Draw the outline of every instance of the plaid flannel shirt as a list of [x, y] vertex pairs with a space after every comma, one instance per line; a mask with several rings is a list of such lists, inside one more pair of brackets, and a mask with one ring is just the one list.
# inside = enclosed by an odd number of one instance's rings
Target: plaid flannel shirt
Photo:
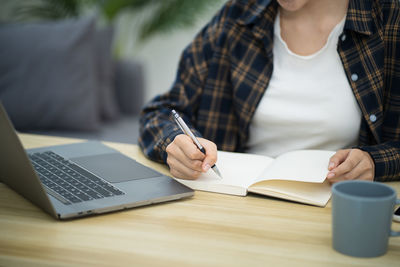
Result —
[[[220, 150], [245, 152], [249, 134], [249, 127], [256, 108], [268, 85], [273, 69], [273, 27], [279, 4], [274, 0], [255, 0], [227, 2], [213, 19], [200, 32], [182, 54], [179, 65], [176, 79], [170, 91], [154, 98], [142, 111], [139, 144], [146, 155], [153, 160], [166, 162], [166, 146], [181, 132], [172, 119], [170, 114], [172, 109], [176, 109], [197, 136], [201, 136], [214, 142]], [[339, 38], [337, 48], [344, 70], [362, 113], [358, 148], [370, 153], [375, 163], [375, 181], [388, 181], [399, 180], [400, 166], [400, 13], [398, 0], [350, 0], [343, 32]]]

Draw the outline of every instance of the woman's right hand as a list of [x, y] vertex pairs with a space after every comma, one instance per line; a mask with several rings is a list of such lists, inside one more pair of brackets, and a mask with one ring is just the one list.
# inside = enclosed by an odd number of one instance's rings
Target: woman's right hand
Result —
[[171, 173], [174, 177], [184, 179], [197, 179], [202, 172], [207, 172], [215, 163], [217, 159], [217, 146], [212, 142], [203, 138], [197, 138], [206, 151], [206, 155], [202, 153], [188, 136], [184, 134], [180, 134], [175, 137], [173, 141], [167, 146], [166, 151], [168, 155], [167, 160]]

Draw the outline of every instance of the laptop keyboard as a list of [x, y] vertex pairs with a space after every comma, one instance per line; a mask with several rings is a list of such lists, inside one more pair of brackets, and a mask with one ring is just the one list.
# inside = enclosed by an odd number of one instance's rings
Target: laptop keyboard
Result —
[[45, 152], [29, 154], [29, 157], [40, 179], [49, 194], [66, 204], [76, 203], [109, 197], [117, 195], [123, 195], [124, 193], [105, 180], [85, 170], [74, 163], [51, 151], [47, 151]]

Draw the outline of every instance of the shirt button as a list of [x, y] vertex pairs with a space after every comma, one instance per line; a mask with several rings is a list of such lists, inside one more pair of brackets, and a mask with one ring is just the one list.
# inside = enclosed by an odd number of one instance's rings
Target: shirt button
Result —
[[355, 73], [354, 72], [351, 76], [351, 80], [353, 81], [357, 81], [358, 79], [358, 75]]
[[371, 122], [375, 122], [377, 119], [376, 115], [372, 114], [372, 116], [371, 114], [369, 118]]
[[343, 33], [341, 37], [341, 41], [344, 42], [346, 39], [346, 34]]

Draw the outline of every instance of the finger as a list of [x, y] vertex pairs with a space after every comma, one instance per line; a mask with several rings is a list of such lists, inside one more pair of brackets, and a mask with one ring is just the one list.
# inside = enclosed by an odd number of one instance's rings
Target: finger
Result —
[[[170, 168], [174, 168], [176, 166], [170, 165], [179, 161], [179, 164], [182, 164], [191, 169], [194, 170], [201, 172], [202, 170], [202, 161], [198, 160], [193, 160], [189, 159], [178, 144], [177, 146], [177, 142], [175, 140], [170, 144], [168, 145], [166, 149], [167, 155], [167, 163]], [[177, 161], [172, 161], [173, 158], [177, 159]], [[190, 146], [193, 143], [189, 143]]]
[[361, 153], [358, 153], [358, 151], [351, 149], [344, 161], [337, 166], [337, 167], [333, 169], [328, 173], [327, 178], [332, 178], [335, 176], [339, 176], [350, 171], [351, 170], [361, 161], [363, 157]]
[[370, 157], [368, 153], [363, 151], [359, 150], [356, 149], [352, 154], [356, 159], [360, 159], [359, 163], [349, 172], [345, 174], [341, 175], [344, 180], [358, 179], [367, 180], [373, 181], [374, 177], [374, 164]]
[[202, 168], [204, 172], [208, 171], [212, 165], [213, 166], [216, 163], [217, 159], [217, 146], [212, 142], [208, 140], [204, 139], [200, 138], [202, 139], [199, 139], [200, 142], [204, 148], [206, 152], [205, 157], [203, 161]]
[[[373, 177], [367, 173], [363, 173], [362, 175], [358, 176], [352, 180], [360, 180], [373, 181]], [[339, 178], [340, 179], [332, 178], [334, 179], [329, 179], [329, 182], [332, 184], [342, 181], [343, 181], [343, 180]]]
[[350, 149], [346, 149], [344, 150], [340, 150], [338, 151], [330, 158], [328, 166], [328, 170], [330, 171], [332, 170], [338, 166], [343, 162], [344, 162], [350, 152]]
[[355, 166], [355, 167], [351, 169], [347, 172], [343, 173], [340, 175], [336, 175], [332, 178], [328, 178], [329, 181], [333, 183], [346, 180], [354, 180], [359, 179], [362, 177], [366, 176], [367, 169], [365, 168], [361, 162], [360, 163]]
[[[374, 163], [372, 159], [368, 153], [358, 149], [352, 149], [344, 163], [337, 168], [330, 172], [327, 176], [328, 180], [332, 182], [336, 182], [344, 180], [349, 180], [356, 179], [367, 180], [374, 181]], [[352, 161], [357, 163], [353, 168], [349, 170], [344, 172], [340, 172], [347, 163]]]
[[195, 180], [199, 177], [188, 176], [190, 175], [184, 174], [175, 169], [171, 169], [170, 172], [173, 177], [181, 179], [190, 180]]
[[186, 166], [176, 158], [170, 157], [171, 158], [167, 158], [167, 163], [170, 167], [170, 172], [174, 177], [184, 179], [192, 179], [190, 180], [196, 179], [200, 176], [201, 172], [199, 171], [194, 170]]
[[187, 157], [192, 160], [199, 160], [203, 161], [205, 157], [205, 156], [198, 148], [193, 142], [191, 138], [189, 136], [181, 134], [181, 135], [176, 136], [173, 142], [181, 149], [186, 156]]
[[[203, 162], [200, 160], [193, 160], [187, 157], [186, 155], [180, 147], [178, 147], [174, 152], [173, 156], [172, 154], [171, 156], [177, 159], [180, 163], [193, 170], [195, 170], [199, 172], [203, 172], [202, 167]], [[168, 158], [167, 159], [168, 161]]]

